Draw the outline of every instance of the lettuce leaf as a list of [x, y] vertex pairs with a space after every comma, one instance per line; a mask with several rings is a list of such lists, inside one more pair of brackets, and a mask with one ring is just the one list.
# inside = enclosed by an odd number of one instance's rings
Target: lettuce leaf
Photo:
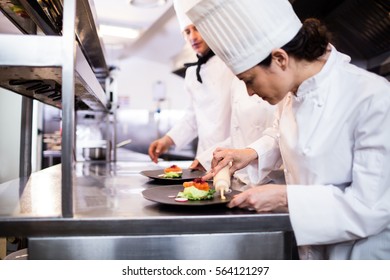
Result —
[[209, 191], [200, 190], [193, 186], [189, 187], [185, 187], [183, 191], [178, 193], [177, 196], [178, 197], [184, 197], [188, 199], [189, 200], [204, 200], [213, 199], [213, 198], [215, 191], [214, 189], [210, 189]]
[[180, 178], [182, 177], [182, 173], [172, 172], [167, 172], [169, 173], [165, 173], [163, 177], [166, 178]]

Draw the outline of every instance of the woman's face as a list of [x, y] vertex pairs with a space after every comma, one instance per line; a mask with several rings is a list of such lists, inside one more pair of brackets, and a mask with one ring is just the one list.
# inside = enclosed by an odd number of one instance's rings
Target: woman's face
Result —
[[289, 59], [287, 54], [272, 56], [272, 61], [270, 66], [263, 66], [257, 65], [242, 73], [236, 76], [246, 84], [247, 89], [249, 96], [256, 95], [273, 105], [274, 105], [281, 101], [286, 96], [289, 91], [293, 90], [293, 76], [291, 70], [288, 66]]
[[189, 25], [184, 29], [183, 33], [186, 41], [188, 41], [191, 45], [193, 49], [198, 55], [203, 56], [207, 54], [210, 49], [206, 43], [203, 39], [198, 31], [194, 25]]

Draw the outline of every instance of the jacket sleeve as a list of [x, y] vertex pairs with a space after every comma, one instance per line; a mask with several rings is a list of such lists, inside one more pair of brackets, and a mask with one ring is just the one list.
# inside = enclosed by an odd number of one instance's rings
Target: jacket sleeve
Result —
[[281, 113], [283, 106], [283, 102], [280, 102], [275, 111], [273, 125], [265, 130], [262, 137], [248, 146], [256, 151], [258, 156], [258, 160], [248, 165], [248, 173], [250, 180], [253, 184], [261, 184], [268, 181], [267, 176], [270, 172], [274, 170], [279, 169], [282, 164], [282, 160], [279, 148], [278, 137], [279, 139], [279, 121]]
[[198, 129], [196, 119], [195, 111], [193, 105], [193, 99], [191, 90], [186, 86], [186, 91], [189, 95], [189, 104], [187, 108], [186, 107], [186, 112], [182, 119], [173, 126], [167, 133], [168, 136], [170, 136], [175, 144], [175, 149], [179, 150], [189, 143], [198, 136]]
[[221, 142], [214, 145], [208, 149], [198, 155], [197, 156], [196, 158], [206, 170], [207, 171], [209, 171], [211, 168], [211, 162], [213, 157], [213, 153], [214, 151], [217, 147], [226, 148], [230, 148], [232, 147], [231, 143], [231, 139], [229, 136], [228, 138]]
[[196, 124], [194, 111], [190, 109], [188, 109], [183, 118], [170, 129], [167, 133], [168, 136], [170, 136], [175, 144], [176, 149], [179, 150], [189, 143], [194, 139], [197, 137], [197, 124]]

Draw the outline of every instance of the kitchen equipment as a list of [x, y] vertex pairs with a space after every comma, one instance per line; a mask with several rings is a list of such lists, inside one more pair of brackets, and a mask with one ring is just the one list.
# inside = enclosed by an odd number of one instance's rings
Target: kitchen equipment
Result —
[[95, 160], [104, 160], [106, 157], [106, 151], [107, 153], [106, 147], [84, 147], [83, 150], [83, 155], [84, 159]]
[[[91, 142], [85, 147], [83, 147], [82, 152], [84, 159], [89, 160], [105, 160], [107, 157], [107, 141], [101, 140], [103, 141], [95, 141]], [[132, 142], [132, 139], [128, 139], [121, 142], [116, 145], [116, 149], [124, 146]], [[109, 150], [110, 152], [110, 148], [109, 146]]]

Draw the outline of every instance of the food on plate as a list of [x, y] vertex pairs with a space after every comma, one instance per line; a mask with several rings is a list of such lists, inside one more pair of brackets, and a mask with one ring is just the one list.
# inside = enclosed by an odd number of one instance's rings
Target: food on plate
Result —
[[159, 175], [159, 177], [166, 178], [181, 178], [182, 176], [182, 168], [176, 165], [172, 165], [169, 167], [164, 169], [164, 174]]
[[182, 168], [178, 167], [180, 166], [175, 165], [171, 165], [171, 166], [164, 169], [164, 173], [169, 173], [173, 172], [178, 173], [182, 173]]
[[159, 177], [170, 179], [171, 178], [180, 178], [182, 177], [182, 173], [170, 172], [162, 174], [163, 175]]
[[192, 181], [184, 182], [183, 185], [185, 188], [193, 186], [200, 190], [208, 191], [210, 189], [209, 184], [205, 181], [204, 181], [200, 178], [196, 178]]
[[208, 183], [204, 181], [199, 178], [197, 178], [192, 181], [186, 182], [183, 183], [184, 190], [180, 192], [177, 194], [176, 199], [177, 201], [183, 201], [181, 200], [177, 200], [178, 199], [185, 198], [189, 200], [209, 200], [214, 198], [215, 189], [210, 189], [210, 188]]
[[182, 168], [176, 165], [171, 165], [171, 166], [164, 169], [164, 174], [160, 174], [159, 177], [168, 179], [181, 178], [183, 173]]

